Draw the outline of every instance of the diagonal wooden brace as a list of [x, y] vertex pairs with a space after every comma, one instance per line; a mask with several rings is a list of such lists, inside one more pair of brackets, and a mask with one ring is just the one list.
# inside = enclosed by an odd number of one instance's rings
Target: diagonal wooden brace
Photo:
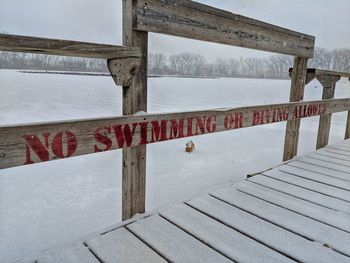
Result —
[[137, 58], [132, 57], [128, 58], [123, 58], [111, 59], [107, 61], [107, 64], [110, 72], [116, 84], [116, 85], [130, 87], [134, 78], [135, 77], [140, 65], [140, 58]]

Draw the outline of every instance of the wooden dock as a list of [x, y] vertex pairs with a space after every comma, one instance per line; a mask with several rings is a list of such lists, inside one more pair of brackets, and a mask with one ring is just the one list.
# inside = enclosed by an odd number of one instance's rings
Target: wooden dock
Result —
[[237, 184], [224, 187], [207, 194], [179, 204], [161, 209], [153, 213], [137, 217], [101, 233], [87, 238], [79, 244], [60, 251], [48, 251], [40, 256], [37, 263], [74, 262], [96, 263], [123, 262], [245, 262], [340, 262], [350, 262], [350, 139], [340, 143], [326, 147], [314, 152], [294, 159], [279, 166], [257, 174]]

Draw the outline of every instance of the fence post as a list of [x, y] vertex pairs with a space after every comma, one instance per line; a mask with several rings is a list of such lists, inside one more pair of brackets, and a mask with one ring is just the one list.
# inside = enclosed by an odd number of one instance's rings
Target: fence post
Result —
[[[350, 111], [348, 111], [347, 120], [345, 134], [345, 139], [349, 139], [350, 137]], [[349, 76], [349, 80], [350, 82], [350, 78]]]
[[[332, 114], [326, 114], [320, 116], [317, 140], [316, 149], [320, 149], [328, 144], [330, 130], [331, 124], [331, 118]], [[340, 76], [332, 75], [325, 75], [321, 74], [323, 75], [317, 75], [316, 77], [323, 87], [323, 92], [322, 99], [333, 99], [334, 97], [336, 82], [340, 80]]]
[[[294, 62], [292, 74], [290, 96], [290, 102], [295, 102], [299, 101], [303, 99], [307, 73], [307, 66], [308, 58], [300, 57], [295, 57]], [[285, 138], [283, 158], [283, 162], [293, 158], [297, 153], [299, 135], [300, 121], [298, 118], [297, 120], [293, 120], [287, 121]]]
[[[148, 33], [134, 30], [134, 27], [136, 23], [136, 17], [133, 11], [136, 6], [136, 0], [123, 0], [123, 44], [126, 46], [132, 46], [141, 48], [142, 55], [139, 68], [130, 86], [123, 86], [123, 115], [131, 115], [141, 111], [147, 112], [147, 64], [148, 42]], [[122, 184], [122, 219], [125, 220], [130, 218], [136, 214], [145, 212], [145, 201], [146, 167], [146, 145], [123, 149], [123, 161]]]
[[345, 138], [344, 136], [345, 140], [346, 140], [350, 138], [350, 111], [348, 111], [347, 118], [346, 128], [345, 133]]

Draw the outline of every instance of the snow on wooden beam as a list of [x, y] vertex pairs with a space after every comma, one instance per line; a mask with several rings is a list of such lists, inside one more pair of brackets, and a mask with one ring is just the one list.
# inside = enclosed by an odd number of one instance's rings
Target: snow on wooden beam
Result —
[[136, 13], [137, 15], [136, 30], [160, 33], [182, 37], [224, 44], [254, 49], [311, 58], [309, 57], [313, 57], [315, 37], [290, 30], [243, 16], [195, 2], [187, 0], [137, 0]]
[[350, 99], [333, 99], [328, 100], [257, 106], [237, 108], [227, 108], [202, 111], [156, 114], [140, 114], [105, 119], [83, 120], [26, 125], [6, 126], [0, 127], [0, 168], [5, 168], [82, 155], [116, 149], [136, 146], [182, 138], [267, 124], [315, 116], [350, 110]]
[[129, 58], [131, 57], [138, 58], [142, 57], [139, 48], [110, 45], [63, 40], [52, 39], [4, 34], [0, 34], [0, 50], [3, 51], [37, 53], [49, 55], [71, 56], [78, 57], [84, 57], [104, 59]]

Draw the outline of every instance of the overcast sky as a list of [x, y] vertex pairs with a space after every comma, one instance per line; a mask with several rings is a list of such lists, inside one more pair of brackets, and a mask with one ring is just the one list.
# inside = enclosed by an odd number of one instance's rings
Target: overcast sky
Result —
[[[6, 31], [12, 34], [17, 34], [85, 41], [116, 44], [121, 44], [121, 0], [0, 0], [0, 31]], [[344, 47], [350, 47], [350, 0], [200, 0], [200, 2], [243, 15], [291, 29], [316, 36], [316, 46], [325, 47], [330, 49]], [[216, 57], [263, 56], [269, 55], [269, 53], [255, 51], [210, 43], [201, 42], [156, 34], [150, 34], [150, 52], [161, 52], [167, 55], [172, 53], [185, 51], [201, 53], [210, 60]]]

